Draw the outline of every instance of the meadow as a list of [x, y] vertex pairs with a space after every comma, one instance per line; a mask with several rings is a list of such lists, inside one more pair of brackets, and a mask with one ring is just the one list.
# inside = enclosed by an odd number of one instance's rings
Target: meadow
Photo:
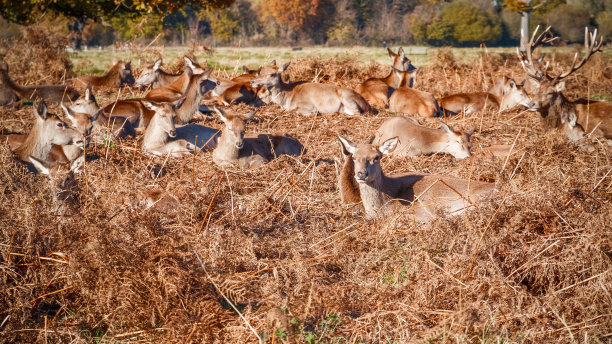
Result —
[[[496, 183], [497, 196], [462, 215], [437, 219], [425, 224], [411, 221], [410, 206], [394, 205], [391, 217], [365, 220], [361, 204], [342, 205], [335, 182], [342, 163], [337, 134], [364, 143], [384, 120], [395, 115], [386, 109], [358, 116], [334, 114], [303, 116], [269, 105], [261, 107], [246, 133], [287, 133], [304, 143], [307, 152], [301, 157], [280, 157], [255, 170], [216, 167], [206, 151], [185, 160], [151, 156], [140, 151], [141, 137], [114, 144], [93, 144], [86, 149], [87, 162], [70, 190], [76, 197], [66, 214], [57, 216], [52, 199], [53, 184], [44, 176], [30, 174], [4, 144], [0, 148], [0, 305], [0, 342], [56, 342], [89, 343], [131, 342], [306, 343], [608, 343], [612, 337], [612, 275], [612, 142], [592, 135], [572, 144], [560, 131], [544, 131], [537, 113], [517, 108], [504, 113], [489, 108], [477, 115], [461, 115], [442, 119], [457, 130], [474, 129], [471, 159], [457, 160], [446, 154], [405, 158], [392, 155], [381, 160], [385, 174], [420, 171]], [[387, 75], [390, 59], [383, 48], [217, 48], [208, 53], [196, 48], [165, 48], [157, 46], [145, 49], [89, 51], [69, 55], [77, 75], [102, 72], [111, 66], [111, 58], [131, 59], [136, 77], [142, 61], [163, 55], [166, 70], [179, 71], [184, 52], [210, 64], [220, 76], [240, 74], [240, 67], [293, 60], [287, 72], [291, 80], [316, 80], [354, 88], [367, 77]], [[438, 97], [454, 93], [486, 90], [501, 75], [525, 79], [512, 49], [427, 49], [427, 55], [410, 55], [413, 64], [421, 69], [414, 86]], [[603, 71], [610, 65], [610, 54], [597, 54], [567, 81], [565, 96], [611, 98], [612, 82]], [[2, 109], [0, 129], [6, 132], [28, 132], [33, 108], [26, 106], [18, 110]], [[141, 97], [145, 90], [129, 89], [95, 94], [102, 106], [119, 97]], [[551, 70], [567, 68], [573, 56], [566, 49], [550, 50]], [[512, 145], [512, 152], [501, 160], [486, 152], [494, 144]], [[213, 114], [204, 114], [198, 123], [222, 129], [222, 122]], [[418, 118], [425, 126], [438, 127], [440, 119]], [[245, 113], [253, 108], [240, 104], [232, 108]]]

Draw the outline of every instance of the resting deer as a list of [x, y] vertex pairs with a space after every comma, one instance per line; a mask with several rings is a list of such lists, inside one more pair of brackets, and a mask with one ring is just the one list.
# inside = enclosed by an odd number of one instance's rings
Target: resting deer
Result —
[[79, 97], [79, 93], [72, 87], [65, 85], [41, 85], [21, 86], [15, 83], [9, 76], [9, 66], [5, 62], [0, 70], [0, 82], [17, 94], [20, 99], [25, 100], [34, 100], [38, 98], [50, 103], [59, 103], [66, 99], [74, 100]]
[[160, 68], [162, 63], [162, 59], [158, 59], [153, 63], [147, 63], [137, 79], [136, 78], [135, 85], [137, 87], [141, 87], [151, 85], [152, 89], [158, 88], [163, 86], [167, 86], [171, 84], [179, 78], [183, 74], [174, 74], [168, 73], [164, 71]]
[[78, 123], [81, 127], [89, 120], [92, 125], [91, 131], [93, 139], [97, 142], [102, 142], [106, 140], [114, 141], [116, 139], [126, 139], [128, 136], [135, 137], [136, 133], [131, 123], [125, 117], [115, 116], [109, 116], [104, 113], [99, 106], [93, 92], [88, 84], [84, 96], [78, 99], [63, 111], [73, 124]]
[[261, 73], [260, 77], [255, 79], [250, 82], [253, 87], [265, 87], [270, 91], [273, 102], [281, 106], [283, 110], [294, 110], [299, 113], [304, 114], [327, 113], [333, 113], [337, 112], [349, 115], [361, 114], [370, 111], [370, 106], [361, 95], [353, 90], [329, 84], [325, 84], [309, 82], [298, 84], [288, 84], [282, 81], [281, 73], [287, 69], [290, 63], [289, 62], [274, 72]]
[[213, 162], [220, 166], [226, 166], [237, 165], [243, 169], [255, 168], [265, 164], [277, 156], [284, 155], [291, 155], [298, 156], [303, 153], [304, 148], [300, 142], [287, 135], [279, 135], [261, 134], [254, 136], [244, 137], [246, 125], [254, 116], [256, 111], [243, 115], [227, 112], [214, 106], [214, 110], [225, 124], [224, 128], [213, 152]]
[[65, 165], [61, 164], [55, 164], [50, 166], [45, 162], [29, 156], [29, 161], [34, 167], [38, 173], [47, 177], [52, 196], [53, 205], [55, 210], [55, 215], [63, 215], [67, 212], [69, 208], [74, 206], [77, 202], [80, 189], [77, 181], [75, 175], [81, 172], [82, 167], [84, 163], [85, 157], [81, 156], [72, 163], [69, 168]]
[[117, 89], [122, 86], [134, 84], [134, 79], [131, 67], [131, 61], [126, 62], [122, 61], [118, 61], [103, 75], [99, 76], [91, 75], [84, 75], [77, 78], [74, 86], [82, 90], [88, 85], [95, 89]]
[[[603, 40], [596, 41], [597, 29], [592, 34], [585, 27], [585, 55], [577, 64], [578, 52], [574, 57], [572, 64], [566, 72], [553, 76], [548, 71], [548, 62], [543, 69], [541, 64], [533, 61], [533, 49], [540, 45], [554, 41], [558, 38], [553, 36], [549, 27], [536, 37], [539, 26], [537, 27], [526, 47], [526, 53], [517, 52], [522, 66], [529, 78], [539, 86], [534, 90], [533, 98], [535, 103], [534, 108], [540, 112], [544, 128], [564, 128], [567, 134], [569, 129], [574, 131], [579, 129], [575, 129], [579, 124], [586, 133], [593, 132], [608, 139], [612, 139], [612, 104], [588, 99], [580, 99], [573, 101], [566, 99], [562, 93], [565, 87], [564, 79], [583, 66], [594, 53], [601, 51]], [[575, 116], [575, 121], [571, 118]], [[572, 126], [572, 122], [577, 124]]]
[[250, 82], [261, 75], [261, 73], [269, 73], [277, 71], [278, 67], [275, 60], [273, 60], [270, 66], [261, 67], [255, 70], [251, 70], [247, 66], [243, 66], [244, 73], [230, 80], [219, 81], [219, 86], [210, 93], [211, 97], [217, 97], [217, 105], [228, 105], [236, 103], [244, 103], [258, 106], [263, 104], [263, 100], [258, 97], [263, 94], [263, 88], [255, 88], [251, 86]]
[[[443, 176], [414, 173], [389, 177], [384, 175], [381, 168], [380, 161], [383, 155], [391, 154], [398, 144], [398, 138], [392, 138], [377, 146], [370, 144], [357, 144], [340, 136], [339, 137], [344, 156], [351, 154], [354, 166], [354, 172], [351, 177], [357, 182], [360, 196], [368, 219], [383, 216], [392, 200], [399, 200], [404, 204], [412, 204], [414, 220], [420, 222], [424, 222], [434, 219], [439, 212], [447, 216], [460, 214], [466, 209], [476, 206], [478, 202], [490, 197], [495, 189], [494, 184]], [[349, 187], [351, 183], [338, 183]], [[347, 178], [348, 172], [340, 176]]]
[[185, 56], [184, 59], [185, 63], [184, 72], [169, 85], [159, 87], [152, 90], [145, 95], [145, 99], [151, 100], [156, 102], [173, 101], [184, 95], [190, 84], [191, 77], [194, 75], [199, 75], [206, 72], [209, 77], [212, 69], [205, 69], [189, 57]]
[[444, 97], [439, 100], [439, 104], [446, 114], [456, 114], [463, 111], [466, 115], [482, 111], [485, 108], [499, 108], [499, 111], [502, 112], [513, 108], [517, 105], [522, 105], [530, 110], [534, 105], [522, 85], [518, 84], [512, 79], [508, 79], [508, 88], [503, 90], [501, 96], [491, 92], [460, 93]]
[[152, 154], [162, 156], [169, 155], [173, 157], [183, 157], [192, 154], [196, 148], [212, 150], [215, 146], [215, 140], [218, 130], [194, 124], [176, 128], [174, 121], [176, 114], [175, 110], [184, 99], [180, 99], [172, 103], [158, 103], [142, 100], [141, 103], [155, 113], [146, 129], [143, 140], [143, 150]]
[[402, 47], [400, 47], [397, 54], [388, 48], [388, 54], [393, 60], [390, 73], [385, 78], [369, 78], [358, 86], [357, 90], [371, 106], [379, 108], [387, 108], [389, 105], [389, 98], [395, 89], [399, 88], [402, 81], [402, 76], [401, 72], [408, 72], [416, 69], [408, 58], [406, 58]]
[[409, 75], [416, 75], [416, 70], [409, 72], [401, 72], [402, 75], [400, 85], [392, 94], [389, 100], [389, 109], [392, 111], [400, 114], [415, 115], [426, 117], [434, 117], [441, 116], [442, 114], [438, 103], [431, 93], [414, 89], [406, 86], [409, 79]]
[[[204, 94], [217, 86], [217, 83], [209, 79], [212, 69], [209, 69], [204, 73], [192, 75], [184, 95], [179, 98], [185, 100], [179, 103], [182, 104], [176, 108], [175, 123], [180, 124], [188, 123], [194, 116], [197, 111]], [[104, 109], [105, 113], [112, 116], [120, 116], [127, 119], [133, 127], [141, 131], [146, 129], [155, 113], [152, 109], [144, 104], [143, 101], [152, 101], [148, 99], [126, 99], [108, 104]], [[151, 102], [157, 103], [166, 102], [170, 99], [163, 99], [160, 101], [155, 100]]]
[[458, 159], [463, 159], [471, 156], [470, 147], [470, 138], [474, 131], [474, 128], [467, 132], [455, 131], [450, 127], [441, 121], [441, 129], [434, 129], [422, 126], [414, 119], [403, 117], [394, 117], [385, 121], [376, 132], [372, 144], [377, 146], [390, 139], [396, 137], [398, 138], [400, 156], [415, 156], [425, 154], [447, 153], [452, 155]]
[[21, 161], [29, 162], [29, 157], [33, 157], [41, 161], [46, 161], [54, 145], [59, 145], [82, 144], [81, 134], [76, 130], [70, 127], [56, 115], [48, 113], [45, 101], [35, 102], [33, 107], [35, 118], [33, 127], [27, 136], [19, 135], [2, 135], [2, 141], [6, 140], [10, 148]]

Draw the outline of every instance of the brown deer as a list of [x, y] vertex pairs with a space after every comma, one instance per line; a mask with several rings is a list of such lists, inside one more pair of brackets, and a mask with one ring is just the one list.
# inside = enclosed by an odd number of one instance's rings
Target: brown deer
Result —
[[491, 92], [485, 92], [463, 93], [455, 94], [444, 97], [439, 100], [439, 105], [446, 114], [456, 114], [464, 111], [465, 115], [482, 111], [485, 108], [499, 108], [499, 111], [502, 112], [513, 108], [517, 105], [522, 105], [530, 110], [534, 105], [522, 85], [518, 84], [512, 79], [508, 79], [508, 88], [504, 88], [501, 96]]
[[207, 69], [205, 73], [196, 74], [191, 76], [185, 94], [176, 99], [171, 99], [161, 98], [160, 100], [138, 99], [129, 99], [121, 100], [108, 104], [104, 109], [106, 115], [113, 116], [119, 116], [128, 120], [134, 128], [142, 131], [146, 129], [155, 113], [151, 107], [146, 106], [143, 102], [145, 100], [150, 102], [159, 103], [184, 99], [175, 110], [175, 124], [181, 124], [188, 123], [197, 111], [204, 94], [215, 88], [218, 84], [209, 78], [212, 69]]
[[[563, 128], [568, 134], [568, 128], [575, 131], [578, 124], [587, 133], [593, 132], [608, 139], [612, 139], [612, 104], [588, 99], [580, 99], [573, 101], [566, 99], [562, 93], [565, 87], [564, 79], [583, 66], [594, 53], [601, 51], [603, 40], [596, 41], [597, 29], [592, 34], [585, 27], [585, 55], [577, 64], [578, 54], [577, 52], [568, 71], [554, 76], [548, 72], [548, 62], [542, 69], [542, 64], [533, 60], [533, 49], [540, 45], [554, 41], [558, 38], [552, 35], [549, 27], [536, 37], [539, 26], [533, 33], [524, 53], [517, 51], [522, 66], [529, 78], [535, 82], [538, 86], [534, 91], [533, 97], [535, 104], [534, 108], [540, 112], [542, 123], [545, 128]], [[573, 127], [571, 123], [576, 123]], [[526, 39], [523, 35], [522, 39]]]
[[212, 69], [205, 69], [189, 57], [185, 56], [184, 59], [185, 63], [184, 72], [169, 85], [159, 87], [152, 90], [145, 95], [145, 99], [151, 100], [156, 102], [173, 101], [184, 95], [190, 84], [191, 77], [194, 75], [198, 75], [204, 73], [208, 73], [209, 77]]
[[33, 127], [27, 136], [14, 134], [10, 135], [2, 135], [1, 139], [9, 144], [10, 148], [21, 161], [29, 162], [29, 157], [33, 157], [41, 161], [46, 161], [54, 145], [69, 145], [73, 144], [77, 145], [82, 144], [81, 134], [76, 130], [70, 127], [56, 115], [48, 113], [45, 101], [35, 102], [33, 107], [35, 118]]
[[258, 106], [264, 104], [264, 101], [260, 97], [263, 93], [265, 98], [265, 92], [263, 88], [255, 88], [251, 86], [250, 82], [260, 76], [262, 72], [265, 73], [277, 72], [278, 68], [274, 59], [269, 66], [261, 67], [259, 69], [251, 70], [247, 66], [243, 66], [243, 71], [244, 73], [230, 80], [220, 81], [219, 84], [218, 89], [214, 89], [211, 93], [211, 97], [217, 97], [217, 105], [223, 105], [227, 106], [234, 103], [244, 103]]
[[152, 89], [158, 88], [163, 86], [167, 86], [171, 84], [183, 74], [174, 74], [168, 73], [164, 71], [160, 68], [162, 63], [162, 59], [158, 59], [153, 63], [146, 63], [144, 68], [135, 82], [135, 87], [141, 87], [151, 85]]
[[213, 152], [213, 162], [220, 166], [226, 166], [237, 165], [243, 169], [255, 168], [265, 164], [277, 156], [284, 155], [289, 155], [298, 156], [303, 154], [304, 148], [300, 142], [293, 138], [287, 135], [280, 135], [260, 134], [256, 136], [252, 136], [244, 137], [246, 124], [255, 116], [256, 110], [244, 115], [226, 111], [215, 107], [213, 108], [225, 125], [224, 129]]
[[25, 100], [34, 100], [38, 98], [42, 99], [46, 102], [51, 103], [59, 103], [66, 99], [75, 100], [79, 97], [79, 93], [72, 87], [65, 85], [39, 85], [21, 86], [15, 83], [9, 76], [9, 67], [7, 63], [4, 63], [0, 69], [0, 82], [17, 94], [20, 99]]
[[122, 86], [130, 86], [134, 84], [134, 79], [131, 67], [131, 61], [126, 62], [122, 61], [118, 61], [103, 75], [99, 76], [89, 75], [84, 75], [77, 78], [74, 86], [82, 90], [88, 85], [95, 89], [117, 89]]
[[172, 103], [158, 103], [142, 100], [141, 103], [155, 113], [146, 129], [143, 140], [143, 150], [154, 155], [178, 157], [183, 157], [188, 156], [196, 151], [203, 150], [210, 150], [214, 149], [216, 143], [215, 138], [218, 134], [218, 130], [194, 124], [176, 128], [174, 122], [176, 109], [184, 99], [180, 99]]
[[47, 177], [52, 197], [53, 206], [55, 209], [55, 215], [65, 215], [69, 209], [74, 208], [78, 201], [78, 194], [80, 190], [76, 175], [81, 172], [85, 160], [85, 156], [81, 156], [68, 166], [64, 164], [56, 164], [50, 165], [46, 162], [40, 160], [33, 157], [29, 157], [29, 161], [38, 173]]
[[399, 88], [402, 81], [402, 77], [401, 72], [409, 72], [416, 69], [408, 58], [406, 58], [402, 47], [400, 47], [397, 54], [388, 48], [388, 54], [393, 60], [390, 73], [385, 78], [370, 78], [358, 85], [357, 90], [370, 105], [377, 108], [387, 108], [389, 105], [389, 98], [395, 89]]
[[[391, 201], [398, 200], [404, 204], [412, 204], [412, 215], [415, 221], [426, 222], [435, 218], [437, 214], [442, 213], [447, 216], [459, 214], [491, 196], [495, 189], [495, 184], [436, 175], [413, 173], [389, 177], [384, 175], [380, 163], [380, 159], [394, 150], [398, 143], [398, 138], [392, 138], [377, 146], [370, 144], [358, 144], [339, 136], [344, 156], [351, 155], [354, 166], [354, 171], [351, 177], [355, 179], [367, 218], [375, 218], [384, 215], [389, 207]], [[339, 185], [350, 186], [352, 183], [339, 183]], [[344, 173], [339, 176], [346, 178], [349, 173]], [[350, 194], [351, 190], [343, 193]]]
[[441, 129], [434, 129], [422, 126], [414, 119], [403, 117], [394, 117], [385, 121], [377, 130], [371, 143], [377, 146], [392, 138], [397, 137], [399, 146], [399, 155], [408, 157], [426, 154], [430, 154], [445, 153], [453, 155], [456, 159], [463, 159], [471, 156], [470, 147], [470, 138], [474, 131], [474, 128], [467, 132], [454, 131], [451, 127], [442, 122], [440, 123]]
[[349, 115], [361, 114], [370, 111], [370, 106], [361, 95], [353, 90], [329, 84], [306, 82], [299, 84], [287, 84], [282, 80], [281, 73], [287, 69], [290, 63], [289, 62], [274, 72], [261, 73], [260, 77], [255, 79], [250, 82], [253, 87], [265, 87], [270, 91], [273, 102], [281, 106], [283, 110], [293, 110], [302, 114], [331, 113], [337, 112]]
[[416, 115], [424, 117], [438, 117], [443, 115], [437, 101], [432, 94], [427, 92], [418, 90], [404, 86], [403, 86], [396, 89], [391, 96], [389, 100], [389, 109], [395, 113], [407, 115]]

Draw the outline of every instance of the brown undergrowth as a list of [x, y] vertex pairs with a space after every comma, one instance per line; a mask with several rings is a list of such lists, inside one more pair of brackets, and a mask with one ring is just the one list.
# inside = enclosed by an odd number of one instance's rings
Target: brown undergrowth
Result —
[[[496, 182], [499, 191], [493, 200], [464, 215], [423, 224], [411, 223], [408, 208], [397, 205], [391, 217], [373, 221], [365, 221], [360, 205], [341, 205], [335, 184], [340, 155], [336, 138], [337, 133], [362, 143], [391, 114], [387, 111], [352, 117], [335, 114], [304, 117], [266, 105], [247, 128], [249, 133], [286, 132], [301, 141], [308, 150], [302, 158], [281, 157], [254, 171], [216, 168], [209, 152], [184, 160], [143, 155], [139, 139], [107, 147], [91, 145], [87, 152], [89, 158], [78, 180], [77, 200], [63, 216], [55, 215], [48, 178], [29, 174], [3, 144], [0, 148], [0, 305], [1, 342], [222, 342], [227, 343], [266, 342], [350, 343], [467, 342], [610, 342], [612, 324], [610, 263], [612, 258], [612, 156], [608, 142], [594, 137], [572, 145], [558, 132], [543, 132], [536, 114], [517, 110], [501, 114], [490, 109], [478, 115], [446, 119], [458, 130], [476, 126], [472, 158], [459, 161], [448, 156], [390, 157], [381, 161], [386, 174], [419, 171]], [[452, 68], [436, 65], [421, 69], [416, 87], [439, 95], [462, 91], [480, 91], [497, 75], [522, 76], [520, 68], [511, 62], [493, 70], [479, 60]], [[293, 63], [288, 72], [292, 81], [318, 78], [353, 87], [366, 77], [386, 75], [386, 66], [361, 66], [351, 61], [324, 61], [314, 58]], [[2, 128], [27, 132], [31, 108], [3, 114]], [[513, 153], [506, 159], [491, 158], [483, 149], [492, 144], [514, 144]], [[568, 94], [586, 96], [583, 86], [588, 71], [582, 77], [568, 80]], [[597, 78], [586, 81], [591, 87], [612, 92], [610, 80]], [[221, 128], [219, 120], [208, 116], [201, 124]], [[427, 126], [438, 126], [436, 119], [421, 119]]]

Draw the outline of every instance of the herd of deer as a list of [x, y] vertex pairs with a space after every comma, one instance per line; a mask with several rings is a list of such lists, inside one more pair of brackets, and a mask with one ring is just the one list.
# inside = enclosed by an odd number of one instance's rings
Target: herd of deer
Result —
[[[390, 73], [386, 77], [366, 79], [354, 90], [330, 84], [300, 81], [292, 83], [281, 75], [289, 67], [289, 63], [279, 67], [276, 62], [253, 71], [244, 66], [244, 74], [232, 79], [211, 76], [213, 71], [186, 57], [182, 74], [168, 74], [161, 69], [161, 60], [146, 65], [137, 79], [132, 76], [130, 63], [118, 62], [104, 76], [81, 76], [68, 85], [20, 86], [11, 80], [6, 62], [0, 69], [0, 105], [12, 106], [22, 99], [38, 99], [34, 104], [34, 125], [28, 135], [12, 134], [0, 136], [18, 158], [43, 173], [52, 174], [66, 164], [77, 170], [84, 162], [83, 151], [90, 140], [109, 141], [142, 135], [142, 150], [153, 155], [180, 157], [212, 150], [212, 161], [219, 166], [237, 165], [244, 169], [260, 166], [280, 155], [302, 155], [305, 149], [299, 141], [287, 135], [258, 134], [245, 136], [245, 127], [257, 111], [241, 114], [229, 109], [230, 105], [240, 102], [255, 105], [275, 103], [283, 109], [301, 114], [334, 113], [357, 115], [371, 111], [371, 107], [384, 108], [401, 115], [387, 120], [377, 129], [370, 143], [356, 143], [338, 135], [344, 161], [338, 181], [342, 201], [346, 203], [362, 202], [368, 218], [380, 216], [394, 199], [412, 206], [415, 221], [427, 221], [442, 213], [446, 215], [458, 214], [493, 195], [496, 184], [466, 180], [444, 176], [414, 173], [396, 176], [386, 176], [381, 169], [380, 158], [393, 152], [405, 156], [441, 153], [451, 154], [458, 159], [470, 158], [470, 137], [474, 131], [460, 132], [441, 122], [441, 129], [431, 129], [404, 115], [434, 117], [479, 112], [488, 107], [495, 107], [502, 111], [521, 105], [533, 111], [539, 111], [546, 127], [563, 129], [571, 140], [578, 140], [588, 133], [612, 139], [612, 104], [584, 99], [570, 101], [563, 96], [564, 79], [584, 65], [594, 52], [601, 51], [602, 40], [596, 42], [596, 33], [585, 32], [586, 53], [578, 64], [576, 55], [568, 72], [553, 76], [548, 73], [549, 64], [533, 58], [532, 51], [538, 46], [556, 39], [548, 28], [536, 38], [537, 28], [524, 52], [516, 52], [529, 79], [526, 85], [520, 84], [507, 77], [500, 78], [488, 92], [454, 94], [437, 100], [432, 94], [412, 88], [417, 71], [400, 47], [397, 54], [388, 49], [392, 61]], [[95, 89], [116, 88], [125, 85], [152, 88], [143, 98], [116, 100], [103, 107], [99, 106], [94, 95]], [[211, 107], [225, 126], [222, 130], [191, 123], [203, 102], [216, 105]], [[46, 103], [59, 103], [70, 125], [55, 115], [48, 113]]]

